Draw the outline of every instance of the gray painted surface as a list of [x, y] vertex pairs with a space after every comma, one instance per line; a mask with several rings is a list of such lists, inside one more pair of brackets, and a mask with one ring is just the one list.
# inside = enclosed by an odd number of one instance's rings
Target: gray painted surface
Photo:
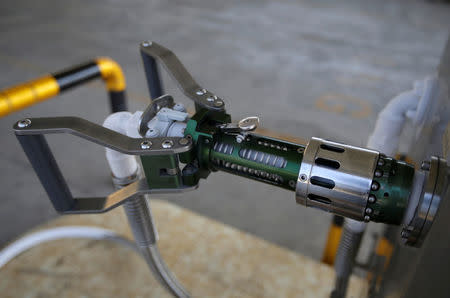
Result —
[[[249, 115], [260, 115], [264, 128], [305, 138], [316, 136], [363, 146], [376, 120], [376, 114], [390, 98], [411, 86], [413, 81], [434, 71], [447, 37], [450, 19], [450, 7], [443, 4], [433, 4], [420, 1], [342, 1], [338, 4], [325, 1], [116, 1], [44, 1], [3, 1], [0, 5], [0, 86], [7, 86], [101, 55], [113, 57], [122, 65], [126, 73], [132, 110], [144, 109], [147, 103], [147, 90], [138, 52], [138, 42], [147, 39], [153, 39], [173, 50], [201, 84], [226, 99], [231, 113], [235, 119]], [[202, 183], [198, 191], [182, 195], [168, 195], [164, 198], [210, 217], [315, 258], [320, 258], [325, 241], [330, 215], [296, 205], [293, 193], [218, 172]], [[0, 120], [1, 151], [0, 156], [1, 174], [0, 245], [33, 226], [56, 215], [12, 133], [11, 126], [17, 120], [24, 117], [75, 115], [100, 123], [107, 115], [107, 98], [101, 83], [97, 82]], [[102, 148], [68, 136], [51, 136], [50, 143], [76, 195], [102, 195], [113, 191]], [[165, 77], [166, 90], [177, 99], [183, 98], [172, 82]]]

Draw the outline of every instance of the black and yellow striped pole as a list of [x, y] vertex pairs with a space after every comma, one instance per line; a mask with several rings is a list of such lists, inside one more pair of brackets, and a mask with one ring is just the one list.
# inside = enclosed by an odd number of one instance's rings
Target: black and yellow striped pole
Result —
[[4, 89], [0, 91], [0, 117], [2, 117], [53, 97], [66, 90], [83, 84], [97, 78], [102, 78], [106, 85], [110, 100], [111, 110], [113, 112], [123, 111], [127, 110], [126, 97], [125, 91], [126, 87], [125, 78], [121, 68], [118, 63], [111, 59], [102, 57], [70, 68], [59, 72], [43, 76], [33, 80]]
[[333, 265], [335, 260], [339, 245], [342, 233], [344, 220], [342, 216], [337, 215], [333, 215], [332, 223], [331, 224], [329, 230], [326, 244], [324, 249], [322, 258], [322, 262], [329, 265]]

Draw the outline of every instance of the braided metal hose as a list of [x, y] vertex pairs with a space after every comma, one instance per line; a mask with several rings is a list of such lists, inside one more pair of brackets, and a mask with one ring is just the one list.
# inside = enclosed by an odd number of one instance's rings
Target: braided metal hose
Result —
[[348, 218], [344, 227], [339, 246], [335, 261], [335, 267], [336, 277], [335, 288], [332, 292], [330, 298], [341, 298], [345, 297], [348, 285], [349, 279], [351, 275], [357, 253], [359, 249], [364, 231], [356, 230], [353, 229], [347, 224]]
[[[136, 243], [140, 251], [157, 280], [172, 294], [176, 297], [185, 298], [191, 297], [187, 291], [170, 271], [161, 256], [157, 245], [158, 235], [154, 223], [150, 207], [145, 195], [143, 195], [131, 199], [125, 202], [123, 206]], [[126, 178], [118, 179], [113, 177], [113, 181], [116, 187], [120, 188], [135, 181], [139, 175], [137, 174]]]

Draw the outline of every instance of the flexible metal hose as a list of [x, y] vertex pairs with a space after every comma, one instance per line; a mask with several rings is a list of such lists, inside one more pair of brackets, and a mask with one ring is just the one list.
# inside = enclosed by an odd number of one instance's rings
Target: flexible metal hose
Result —
[[145, 196], [140, 196], [129, 200], [123, 205], [136, 242], [148, 265], [160, 283], [176, 297], [190, 297], [189, 293], [184, 288], [176, 278], [170, 271], [163, 260], [161, 256], [156, 242], [158, 238], [151, 214], [150, 208]]
[[341, 298], [345, 297], [347, 289], [350, 276], [351, 275], [356, 255], [359, 249], [364, 231], [354, 231], [346, 224], [343, 231], [335, 261], [335, 267], [336, 277], [335, 288], [331, 294], [331, 298]]

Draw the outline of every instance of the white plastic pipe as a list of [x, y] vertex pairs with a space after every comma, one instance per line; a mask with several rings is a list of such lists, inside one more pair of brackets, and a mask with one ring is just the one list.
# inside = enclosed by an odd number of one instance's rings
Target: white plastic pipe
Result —
[[389, 156], [395, 155], [399, 144], [399, 138], [402, 132], [407, 116], [408, 111], [415, 110], [421, 97], [415, 89], [410, 91], [404, 92], [393, 98], [383, 109], [378, 115], [375, 127], [373, 132], [369, 138], [367, 144], [368, 148], [381, 151]]
[[[106, 157], [112, 173], [115, 177], [119, 179], [129, 177], [136, 174], [138, 168], [138, 164], [136, 160], [135, 156], [129, 155], [124, 154], [108, 148], [106, 148]], [[134, 116], [129, 112], [118, 112], [110, 115], [104, 120], [103, 126], [107, 128], [122, 134], [127, 135], [127, 125], [130, 119]]]
[[81, 226], [67, 226], [63, 227], [58, 227], [36, 232], [25, 236], [15, 241], [0, 251], [0, 268], [1, 268], [16, 257], [33, 247], [43, 243], [62, 239], [75, 238], [113, 241], [127, 246], [140, 254], [140, 252], [136, 245], [131, 241], [119, 235], [112, 231], [106, 229], [93, 227]]

